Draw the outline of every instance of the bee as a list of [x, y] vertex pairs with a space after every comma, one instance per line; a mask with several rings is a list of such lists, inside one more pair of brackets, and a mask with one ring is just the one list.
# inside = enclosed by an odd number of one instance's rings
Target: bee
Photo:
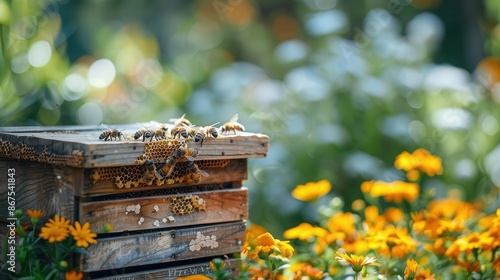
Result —
[[172, 122], [174, 122], [174, 129], [178, 127], [185, 126], [192, 126], [191, 122], [187, 119], [185, 117], [186, 114], [183, 114], [180, 118], [176, 119], [174, 118], [169, 120]]
[[227, 134], [230, 132], [228, 131], [233, 131], [234, 134], [236, 134], [236, 130], [241, 131], [245, 131], [245, 129], [243, 125], [237, 122], [238, 118], [238, 114], [235, 114], [229, 121], [220, 127], [221, 134]]
[[217, 138], [218, 136], [218, 131], [216, 127], [213, 127], [219, 123], [219, 122], [216, 123], [209, 126], [201, 127], [200, 128], [195, 135], [194, 140], [196, 142], [200, 142], [201, 140], [201, 145], [202, 145], [205, 138], [210, 137]]
[[164, 164], [160, 168], [158, 171], [159, 178], [162, 179], [163, 179], [170, 176], [178, 160], [178, 158], [174, 156], [168, 156]]
[[153, 160], [147, 160], [145, 166], [146, 164], [146, 172], [144, 178], [145, 183], [149, 186], [150, 186], [153, 184], [153, 180], [156, 178], [160, 178], [161, 176], [156, 170], [156, 168]]
[[191, 181], [192, 179], [193, 183], [198, 183], [201, 181], [201, 177], [208, 177], [209, 175], [209, 174], [202, 170], [198, 168], [197, 164], [194, 163], [194, 161], [190, 161], [187, 166], [188, 170], [189, 171], [191, 176]]
[[142, 142], [149, 138], [150, 139], [150, 143], [153, 139], [153, 138], [157, 140], [165, 139], [164, 134], [165, 136], [165, 131], [163, 131], [163, 129], [154, 130], [146, 127], [142, 128], [144, 129], [140, 129], [135, 132], [134, 137], [135, 140], [139, 139], [141, 137], [143, 138]]
[[185, 146], [176, 150], [172, 153], [172, 157], [176, 157], [178, 159], [182, 157], [185, 157], [189, 159], [189, 160], [193, 160], [198, 154], [198, 150], [193, 148], [190, 148], [186, 146]]
[[192, 137], [190, 138], [194, 138], [196, 131], [193, 126], [189, 126], [183, 125], [172, 129], [171, 132], [174, 138], [178, 136], [179, 135], [186, 139]]
[[122, 140], [122, 137], [123, 135], [121, 131], [124, 131], [122, 130], [113, 129], [104, 124], [100, 124], [107, 129], [100, 134], [99, 139], [101, 140], [108, 141], [108, 138], [111, 142], [114, 139]]
[[166, 139], [167, 137], [168, 129], [169, 127], [165, 124], [160, 123], [155, 121], [151, 121], [155, 126], [156, 124], [156, 129], [153, 130], [153, 131], [155, 135], [155, 139], [158, 140]]

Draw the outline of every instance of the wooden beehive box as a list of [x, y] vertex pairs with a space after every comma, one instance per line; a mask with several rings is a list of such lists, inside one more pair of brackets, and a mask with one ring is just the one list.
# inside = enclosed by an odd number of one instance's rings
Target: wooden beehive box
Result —
[[[98, 243], [87, 248], [90, 255], [76, 258], [76, 266], [90, 278], [119, 279], [144, 279], [146, 274], [158, 279], [174, 279], [180, 276], [206, 272], [210, 258], [238, 253], [245, 238], [245, 222], [248, 216], [248, 204], [247, 190], [241, 184], [247, 177], [247, 158], [266, 157], [268, 149], [268, 136], [243, 132], [205, 139], [202, 146], [199, 142], [173, 139], [145, 141], [137, 140], [107, 141], [98, 140], [104, 129], [96, 126], [72, 126], [68, 127], [22, 127], [0, 128], [0, 170], [5, 173], [0, 177], [0, 185], [7, 186], [7, 170], [15, 170], [15, 209], [42, 209], [48, 218], [58, 214], [83, 223], [90, 222], [92, 231], [97, 232], [107, 223], [115, 227], [111, 233], [98, 235]], [[176, 164], [171, 175], [161, 179], [155, 176], [152, 181], [146, 180], [146, 160], [154, 160], [156, 168], [179, 147], [188, 147], [199, 152], [195, 158], [180, 158]], [[5, 187], [0, 190], [0, 220], [6, 222], [12, 217], [8, 210], [8, 191]], [[121, 125], [116, 127], [126, 136], [140, 129], [140, 125]], [[196, 183], [192, 165], [193, 159], [199, 169], [209, 174]]]

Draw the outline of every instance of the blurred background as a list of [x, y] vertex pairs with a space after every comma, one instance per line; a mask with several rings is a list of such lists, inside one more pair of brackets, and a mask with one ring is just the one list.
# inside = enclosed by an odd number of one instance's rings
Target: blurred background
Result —
[[404, 174], [393, 167], [394, 157], [401, 152], [422, 147], [443, 158], [444, 176], [425, 182], [436, 190], [435, 196], [445, 196], [450, 189], [459, 190], [461, 197], [494, 209], [499, 208], [500, 164], [499, 126], [500, 110], [500, 1], [436, 0], [266, 0], [137, 1], [0, 0], [0, 125], [40, 125], [101, 124], [116, 125], [154, 120], [165, 122], [184, 113], [194, 124], [203, 125], [226, 121], [237, 112], [248, 131], [264, 133], [270, 137], [271, 145], [267, 159], [250, 159], [249, 178], [245, 183], [250, 193], [250, 220], [265, 227], [278, 237], [284, 229], [296, 226], [301, 220], [314, 221], [317, 214], [314, 207], [291, 197], [290, 192], [296, 185], [328, 178], [334, 188], [325, 201], [337, 196], [344, 199], [347, 210], [354, 199], [361, 197], [360, 182], [373, 179], [391, 180], [404, 179]]

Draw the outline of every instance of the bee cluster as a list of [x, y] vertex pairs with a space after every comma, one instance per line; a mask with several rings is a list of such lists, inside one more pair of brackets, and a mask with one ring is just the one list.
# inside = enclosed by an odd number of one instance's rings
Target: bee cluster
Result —
[[[125, 139], [132, 140], [138, 140], [142, 139], [143, 142], [149, 139], [145, 146], [145, 153], [136, 160], [136, 163], [142, 167], [142, 175], [138, 178], [135, 176], [128, 176], [120, 172], [114, 174], [115, 186], [119, 188], [129, 188], [133, 186], [145, 185], [150, 186], [154, 184], [158, 185], [180, 183], [184, 182], [197, 184], [201, 182], [203, 177], [207, 177], [210, 175], [202, 169], [199, 165], [204, 165], [205, 161], [196, 164], [194, 160], [198, 154], [198, 149], [187, 146], [186, 141], [200, 142], [201, 147], [205, 139], [216, 138], [220, 135], [229, 134], [231, 131], [234, 135], [238, 131], [244, 131], [244, 126], [238, 123], [238, 115], [237, 114], [219, 128], [215, 127], [218, 123], [207, 126], [196, 127], [184, 115], [180, 118], [176, 119], [171, 119], [172, 124], [163, 124], [154, 122], [154, 127], [145, 127], [138, 130], [132, 135], [126, 138], [123, 135], [122, 130], [112, 129], [106, 126], [108, 129], [100, 134], [99, 139], [106, 141], [121, 140]], [[92, 172], [91, 177], [94, 183], [107, 177], [102, 170], [97, 169]], [[209, 167], [224, 167], [230, 160], [223, 160], [221, 162], [213, 163]], [[127, 167], [118, 167], [118, 169]], [[131, 174], [137, 174], [136, 171]]]
[[216, 126], [221, 122], [218, 122], [208, 126], [199, 126], [193, 125], [186, 117], [185, 119], [185, 113], [182, 117], [174, 119], [170, 119], [170, 123], [167, 124], [151, 121], [152, 126], [142, 128], [127, 137], [124, 137], [122, 130], [114, 129], [104, 124], [102, 124], [107, 130], [103, 131], [99, 136], [99, 140], [109, 141], [132, 140], [142, 140], [142, 142], [155, 140], [157, 141], [169, 139], [178, 139], [193, 140], [203, 145], [204, 140], [210, 138], [216, 138], [220, 135], [228, 134], [232, 132], [234, 135], [238, 131], [244, 131], [245, 129], [243, 125], [237, 122], [238, 118], [238, 114], [234, 115], [230, 120], [222, 125], [218, 129]]

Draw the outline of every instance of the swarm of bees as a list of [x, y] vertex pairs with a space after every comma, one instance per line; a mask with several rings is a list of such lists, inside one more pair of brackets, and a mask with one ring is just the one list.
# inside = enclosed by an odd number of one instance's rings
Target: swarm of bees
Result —
[[[205, 139], [212, 138], [216, 138], [222, 135], [236, 134], [238, 130], [242, 132], [246, 130], [243, 125], [237, 122], [238, 120], [238, 114], [234, 115], [230, 120], [219, 127], [215, 127], [221, 122], [218, 122], [208, 126], [201, 126], [197, 127], [191, 123], [188, 119], [186, 119], [185, 114], [179, 118], [170, 119], [171, 124], [167, 124], [151, 121], [151, 126], [147, 127], [141, 124], [142, 127], [129, 137], [127, 139], [142, 140], [142, 142], [155, 140], [157, 141], [169, 139], [178, 139], [193, 140], [198, 143], [202, 146]], [[125, 138], [121, 130], [114, 129], [104, 124], [101, 125], [107, 129], [100, 134], [99, 139], [106, 141], [119, 141]]]
[[198, 155], [198, 150], [187, 146], [186, 141], [193, 141], [201, 146], [206, 139], [210, 139], [217, 138], [222, 135], [237, 134], [238, 131], [245, 131], [244, 126], [238, 122], [238, 114], [234, 115], [229, 121], [218, 127], [219, 122], [206, 126], [195, 126], [186, 118], [184, 113], [180, 118], [170, 119], [168, 124], [151, 121], [151, 126], [145, 126], [141, 124], [142, 128], [138, 129], [134, 134], [124, 138], [122, 130], [114, 129], [102, 124], [107, 129], [99, 135], [99, 140], [110, 141], [119, 141], [123, 139], [149, 141], [147, 142], [175, 139], [182, 141], [182, 145], [162, 161], [155, 161], [149, 158], [145, 163], [145, 173], [142, 181], [150, 187], [156, 179], [165, 180], [170, 177], [174, 168], [179, 161], [188, 161], [186, 166], [188, 173], [186, 176], [186, 182], [199, 183], [203, 177], [209, 177], [208, 173], [200, 169], [193, 159]]

